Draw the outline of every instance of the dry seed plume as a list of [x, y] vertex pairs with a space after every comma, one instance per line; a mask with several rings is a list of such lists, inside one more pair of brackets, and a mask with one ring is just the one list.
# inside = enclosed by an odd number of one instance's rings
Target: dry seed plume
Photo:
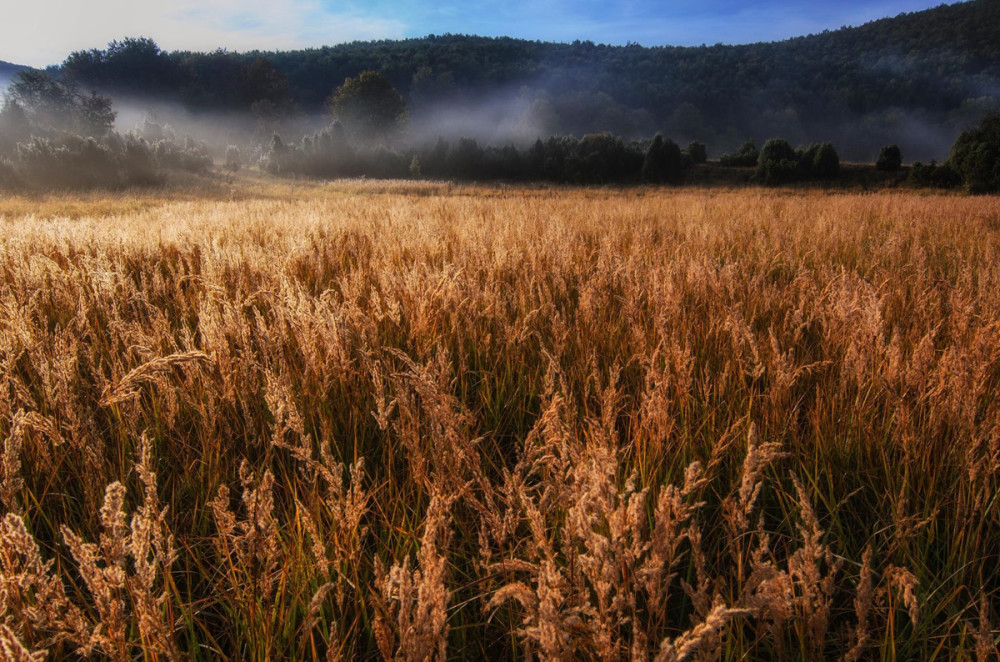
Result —
[[197, 649], [226, 660], [528, 657], [670, 659], [826, 657], [859, 660], [880, 653], [995, 658], [997, 566], [985, 551], [1000, 547], [997, 519], [1000, 325], [1000, 200], [953, 196], [756, 191], [493, 189], [421, 182], [275, 182], [236, 175], [222, 192], [209, 183], [201, 196], [173, 191], [2, 198], [0, 324], [0, 648], [7, 657], [179, 658]]
[[133, 369], [112, 387], [106, 387], [100, 401], [101, 406], [108, 406], [132, 399], [139, 394], [139, 388], [143, 385], [152, 383], [161, 384], [166, 388], [173, 387], [166, 378], [173, 373], [175, 368], [190, 366], [203, 366], [212, 362], [209, 356], [199, 351], [189, 351], [156, 358]]

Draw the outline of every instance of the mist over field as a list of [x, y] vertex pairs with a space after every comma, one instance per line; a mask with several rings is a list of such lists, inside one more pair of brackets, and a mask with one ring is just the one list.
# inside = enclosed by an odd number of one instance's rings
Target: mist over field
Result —
[[562, 44], [514, 39], [449, 35], [391, 41], [359, 42], [294, 51], [206, 52], [166, 52], [149, 39], [129, 38], [74, 53], [50, 72], [61, 80], [111, 97], [118, 115], [116, 130], [131, 131], [149, 111], [181, 135], [191, 134], [219, 153], [229, 144], [263, 150], [274, 133], [290, 144], [321, 130], [335, 118], [325, 103], [346, 80], [366, 71], [378, 71], [403, 98], [408, 116], [388, 144], [359, 135], [347, 120], [342, 122], [356, 149], [392, 148], [406, 150], [444, 138], [453, 144], [462, 137], [475, 138], [482, 146], [512, 143], [522, 149], [541, 137], [610, 133], [626, 141], [647, 140], [658, 132], [683, 146], [695, 140], [705, 144], [713, 159], [753, 138], [759, 148], [769, 138], [782, 138], [795, 146], [831, 141], [845, 161], [873, 162], [884, 144], [898, 144], [907, 162], [947, 159], [951, 145], [963, 130], [1000, 107], [1000, 13], [995, 2], [981, 0], [950, 5], [779, 42], [731, 46], [673, 47], [611, 46], [584, 41]]

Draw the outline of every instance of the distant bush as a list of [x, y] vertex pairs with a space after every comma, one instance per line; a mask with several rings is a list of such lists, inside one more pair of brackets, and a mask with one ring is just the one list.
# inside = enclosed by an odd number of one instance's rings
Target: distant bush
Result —
[[187, 136], [183, 147], [170, 140], [164, 139], [153, 144], [153, 149], [157, 162], [161, 167], [195, 173], [205, 173], [212, 167], [213, 161], [206, 144]]
[[52, 139], [35, 137], [26, 143], [20, 143], [17, 148], [16, 164], [22, 179], [34, 186], [45, 188], [80, 188], [116, 186], [121, 183], [118, 159], [109, 145], [91, 138], [70, 135], [60, 139]]
[[213, 163], [205, 144], [189, 140], [181, 147], [169, 140], [161, 140], [152, 145], [136, 133], [124, 134], [111, 133], [101, 138], [85, 137], [74, 134], [62, 134], [50, 137], [33, 136], [29, 140], [19, 143], [0, 168], [0, 186], [7, 188], [62, 189], [156, 185], [164, 182], [164, 170], [177, 169], [199, 173], [206, 172]]
[[794, 179], [833, 179], [839, 174], [839, 156], [831, 143], [826, 143], [815, 143], [807, 147], [796, 149], [797, 165]]
[[5, 158], [0, 157], [0, 190], [7, 190], [20, 188], [22, 183], [13, 164]]
[[758, 165], [759, 156], [759, 152], [753, 140], [749, 140], [742, 145], [736, 152], [723, 154], [720, 158], [720, 164], [726, 167], [753, 167]]
[[646, 152], [642, 167], [641, 174], [643, 181], [655, 183], [675, 183], [680, 180], [686, 165], [681, 150], [673, 140], [663, 138], [659, 133], [653, 140]]
[[991, 113], [982, 119], [978, 126], [964, 131], [958, 138], [951, 149], [948, 164], [958, 175], [968, 190], [973, 193], [987, 193], [1000, 192], [1000, 113]]
[[814, 147], [813, 156], [810, 162], [810, 169], [807, 176], [823, 179], [828, 179], [836, 177], [839, 173], [840, 167], [840, 163], [839, 156], [831, 142], [826, 142]]
[[755, 176], [758, 180], [766, 185], [776, 185], [793, 181], [797, 179], [799, 174], [799, 156], [785, 139], [773, 138], [768, 140], [760, 151]]
[[405, 178], [408, 174], [408, 163], [403, 156], [384, 147], [379, 146], [373, 150], [360, 153], [358, 157], [362, 170], [366, 175], [378, 178], [389, 179]]
[[914, 163], [910, 171], [909, 178], [910, 183], [922, 187], [945, 188], [954, 188], [960, 186], [963, 180], [961, 174], [948, 164], [940, 165], [933, 161], [927, 166], [919, 162]]
[[882, 146], [876, 162], [876, 168], [881, 171], [894, 172], [899, 170], [902, 165], [902, 158], [900, 149], [896, 144]]
[[127, 185], [154, 185], [162, 182], [163, 176], [153, 152], [146, 141], [134, 135], [126, 135], [123, 139], [119, 139], [120, 144], [119, 169], [120, 183]]
[[693, 141], [687, 146], [686, 151], [692, 163], [697, 164], [705, 163], [707, 160], [707, 150], [705, 145], [701, 142], [697, 141]]
[[242, 167], [243, 163], [242, 153], [239, 147], [235, 145], [229, 145], [226, 150], [225, 155], [225, 168], [233, 172], [237, 171]]

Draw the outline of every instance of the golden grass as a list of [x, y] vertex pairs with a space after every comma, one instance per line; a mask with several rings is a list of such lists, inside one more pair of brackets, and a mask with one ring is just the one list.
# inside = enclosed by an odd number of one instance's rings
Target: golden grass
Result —
[[116, 659], [598, 658], [603, 659], [991, 659], [997, 655], [1000, 531], [1000, 199], [900, 194], [862, 195], [710, 190], [494, 188], [406, 182], [281, 183], [242, 175], [197, 190], [0, 200], [0, 436], [0, 649], [6, 660], [87, 655]]

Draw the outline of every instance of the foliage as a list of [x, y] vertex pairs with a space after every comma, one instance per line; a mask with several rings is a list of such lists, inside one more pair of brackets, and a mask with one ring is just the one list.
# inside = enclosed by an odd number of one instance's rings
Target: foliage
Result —
[[720, 156], [720, 164], [726, 167], [753, 167], [757, 166], [759, 160], [760, 154], [753, 140], [748, 140], [741, 145], [738, 150], [732, 153], [725, 153]]
[[112, 129], [116, 115], [112, 108], [111, 99], [93, 92], [86, 94], [80, 93], [74, 85], [62, 82], [41, 71], [29, 70], [19, 74], [9, 87], [5, 107], [12, 111], [16, 108], [22, 109], [31, 128], [31, 132], [36, 135], [50, 135], [61, 132], [77, 133], [87, 137], [101, 138], [109, 134]]
[[933, 161], [928, 165], [918, 162], [914, 163], [909, 174], [909, 181], [916, 186], [950, 189], [960, 186], [963, 181], [962, 175], [953, 168], [949, 163], [939, 164]]
[[963, 132], [954, 143], [947, 163], [960, 177], [969, 191], [975, 193], [991, 193], [1000, 192], [1000, 112], [985, 116], [978, 125]]
[[641, 177], [644, 182], [661, 183], [667, 182], [676, 183], [682, 176], [685, 164], [680, 148], [670, 139], [665, 139], [657, 133], [645, 154], [642, 167]]
[[796, 155], [797, 159], [796, 178], [801, 179], [819, 179], [828, 180], [836, 178], [839, 173], [840, 166], [839, 157], [836, 150], [830, 142], [812, 144], [807, 147], [796, 149]]
[[793, 149], [788, 142], [782, 139], [770, 139], [764, 146], [760, 153], [755, 178], [766, 185], [777, 185], [804, 180], [833, 180], [838, 176], [840, 169], [839, 155], [831, 143], [815, 143], [805, 148]]
[[876, 168], [883, 171], [894, 172], [899, 170], [902, 165], [902, 157], [900, 149], [896, 144], [883, 146], [880, 151], [876, 163]]
[[693, 164], [701, 164], [707, 162], [707, 150], [704, 143], [698, 141], [694, 141], [689, 143], [685, 151], [689, 156]]
[[585, 42], [558, 44], [512, 39], [446, 35], [396, 41], [357, 42], [298, 51], [231, 53], [162, 52], [139, 39], [137, 45], [75, 54], [62, 65], [65, 76], [83, 87], [180, 102], [193, 110], [247, 110], [254, 101], [251, 80], [243, 73], [262, 57], [288, 82], [288, 97], [307, 112], [319, 112], [334, 86], [364, 71], [378, 71], [407, 101], [414, 116], [518, 90], [526, 108], [536, 108], [543, 136], [610, 131], [627, 139], [651, 135], [659, 129], [686, 140], [697, 139], [730, 151], [740, 136], [786, 135], [803, 142], [832, 138], [851, 159], [873, 159], [873, 141], [897, 142], [914, 158], [940, 157], [926, 132], [914, 133], [898, 122], [900, 113], [947, 133], [957, 134], [961, 124], [975, 119], [979, 102], [995, 103], [1000, 75], [1000, 8], [993, 0], [978, 0], [951, 4], [848, 28], [777, 42], [734, 46], [666, 47], [615, 46]]
[[765, 143], [759, 155], [755, 177], [765, 185], [777, 185], [793, 181], [798, 178], [799, 168], [799, 156], [786, 140], [776, 138], [772, 138]]
[[225, 167], [226, 169], [234, 172], [239, 170], [243, 164], [243, 159], [242, 152], [238, 146], [234, 145], [228, 145], [225, 154]]
[[341, 86], [337, 88], [328, 100], [328, 105], [335, 119], [343, 123], [346, 128], [363, 140], [375, 140], [383, 142], [397, 134], [402, 128], [406, 119], [406, 105], [402, 97], [391, 85], [382, 74], [376, 71], [364, 71], [356, 77], [348, 77]]

